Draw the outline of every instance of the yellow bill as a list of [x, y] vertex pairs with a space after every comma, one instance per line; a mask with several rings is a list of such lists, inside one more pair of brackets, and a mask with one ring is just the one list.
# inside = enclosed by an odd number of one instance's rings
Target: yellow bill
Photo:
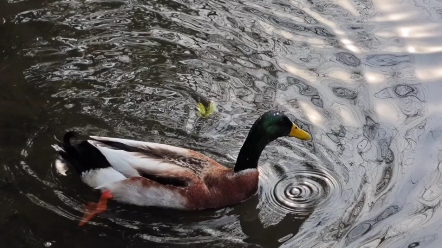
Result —
[[311, 140], [311, 137], [309, 133], [301, 129], [295, 124], [293, 124], [291, 131], [289, 135], [291, 137], [295, 137], [301, 140]]

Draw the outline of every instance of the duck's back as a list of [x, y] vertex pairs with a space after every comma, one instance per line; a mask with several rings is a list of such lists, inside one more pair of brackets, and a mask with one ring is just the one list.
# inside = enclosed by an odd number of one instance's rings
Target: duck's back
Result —
[[188, 149], [162, 144], [114, 138], [91, 136], [91, 139], [86, 141], [91, 145], [98, 150], [106, 159], [113, 168], [127, 177], [135, 177], [140, 176], [150, 178], [155, 176], [184, 177], [197, 178], [201, 180], [205, 174], [217, 169], [226, 169], [225, 167], [216, 162], [212, 159], [198, 152]]

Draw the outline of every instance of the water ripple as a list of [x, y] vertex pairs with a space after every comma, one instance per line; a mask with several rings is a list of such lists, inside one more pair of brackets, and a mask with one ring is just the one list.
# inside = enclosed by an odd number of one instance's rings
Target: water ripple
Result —
[[[115, 233], [116, 241], [137, 242], [168, 246], [250, 247], [256, 244], [262, 247], [344, 247], [346, 242], [350, 247], [440, 247], [442, 183], [441, 123], [440, 52], [440, 23], [441, 9], [436, 1], [385, 2], [378, 0], [331, 1], [234, 1], [78, 0], [25, 1], [11, 0], [0, 4], [7, 16], [1, 19], [3, 84], [0, 132], [4, 143], [0, 150], [4, 166], [0, 167], [0, 182], [11, 182], [17, 192], [0, 191], [0, 201], [6, 205], [0, 214], [15, 211], [26, 218], [13, 223], [17, 228], [32, 223], [56, 219], [51, 225], [38, 225], [39, 230], [27, 229], [25, 234], [43, 244], [40, 236], [69, 227], [74, 228], [58, 234], [57, 245], [63, 245], [66, 235], [78, 241], [75, 224], [82, 216], [82, 205], [99, 197], [95, 192], [84, 185], [73, 172], [55, 161], [56, 155], [50, 146], [54, 135], [58, 136], [69, 128], [91, 133], [165, 143], [199, 150], [231, 168], [252, 123], [267, 109], [282, 110], [297, 124], [312, 134], [312, 141], [279, 139], [266, 148], [260, 159], [260, 187], [257, 195], [238, 205], [220, 210], [186, 213], [115, 204], [91, 223], [92, 240]], [[210, 118], [200, 119], [195, 112], [196, 102], [211, 100], [217, 105], [217, 113]], [[23, 208], [22, 198], [32, 203]], [[0, 230], [9, 228], [8, 221]], [[43, 213], [41, 218], [33, 212]], [[76, 244], [87, 247], [91, 244]]]
[[321, 171], [293, 171], [284, 175], [276, 184], [271, 195], [272, 202], [278, 205], [278, 207], [286, 209], [288, 212], [303, 215], [310, 214], [316, 207], [320, 208], [322, 205], [326, 204], [329, 199], [339, 191], [338, 182], [331, 175]]

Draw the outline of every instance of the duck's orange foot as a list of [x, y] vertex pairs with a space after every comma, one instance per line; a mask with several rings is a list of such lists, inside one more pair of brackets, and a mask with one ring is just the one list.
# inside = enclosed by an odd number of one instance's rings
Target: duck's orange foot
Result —
[[113, 196], [110, 191], [105, 191], [101, 196], [100, 201], [97, 203], [91, 202], [86, 205], [85, 206], [85, 211], [83, 219], [80, 221], [79, 226], [82, 226], [86, 224], [96, 216], [101, 213], [106, 211], [107, 209], [107, 202], [108, 200], [113, 198]]

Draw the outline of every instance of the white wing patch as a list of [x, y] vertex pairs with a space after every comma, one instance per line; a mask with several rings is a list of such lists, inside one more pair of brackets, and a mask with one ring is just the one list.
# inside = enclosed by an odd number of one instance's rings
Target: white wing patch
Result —
[[149, 147], [153, 149], [165, 149], [185, 156], [189, 155], [189, 153], [188, 149], [173, 146], [164, 144], [154, 143], [150, 142], [138, 141], [126, 139], [116, 138], [105, 137], [93, 136], [89, 136], [92, 138], [97, 140], [110, 141], [118, 142], [131, 146], [135, 147], [142, 148], [145, 146]]
[[91, 170], [89, 171], [83, 172], [81, 176], [84, 183], [85, 183], [89, 186], [97, 189], [109, 184], [110, 184], [127, 179], [124, 175], [114, 169], [110, 167], [107, 168], [104, 168]]
[[141, 206], [152, 206], [172, 208], [179, 209], [184, 209], [187, 201], [184, 197], [177, 192], [172, 191], [165, 188], [161, 186], [144, 186], [140, 180], [135, 181], [129, 179], [121, 181], [106, 185], [100, 190], [110, 190], [114, 196], [114, 200], [133, 204]]
[[102, 144], [98, 141], [88, 140], [88, 142], [99, 150], [106, 158], [113, 168], [121, 173], [127, 177], [133, 177], [140, 176], [138, 170], [149, 172], [156, 174], [169, 173], [176, 173], [188, 171], [186, 169], [177, 165], [172, 164], [159, 159], [151, 158], [146, 157], [139, 153], [135, 152], [129, 152], [121, 150], [113, 149]]

